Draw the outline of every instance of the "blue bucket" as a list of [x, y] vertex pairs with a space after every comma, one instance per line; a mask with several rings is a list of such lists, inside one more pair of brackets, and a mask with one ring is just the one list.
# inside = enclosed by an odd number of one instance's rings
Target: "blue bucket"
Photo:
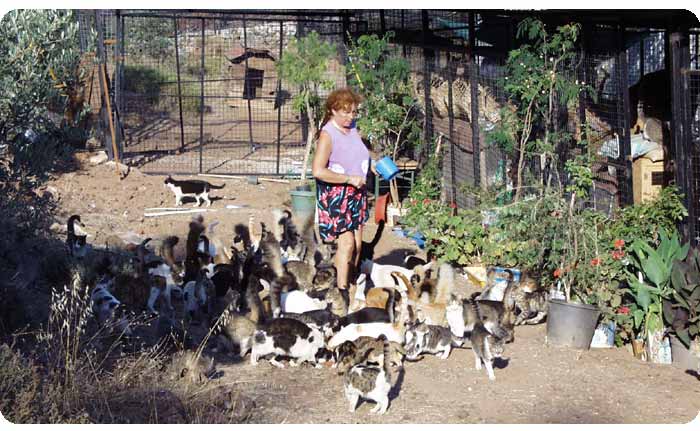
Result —
[[376, 162], [376, 169], [382, 177], [387, 181], [391, 180], [398, 174], [399, 170], [393, 161], [388, 156], [384, 156], [384, 157]]

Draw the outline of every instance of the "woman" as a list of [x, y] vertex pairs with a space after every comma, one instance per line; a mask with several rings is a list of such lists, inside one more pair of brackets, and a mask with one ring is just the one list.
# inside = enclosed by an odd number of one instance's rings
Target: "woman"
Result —
[[338, 240], [335, 258], [338, 287], [347, 290], [350, 268], [357, 268], [362, 241], [362, 227], [368, 218], [367, 191], [365, 185], [367, 174], [370, 164], [370, 155], [354, 125], [354, 121], [361, 98], [347, 87], [334, 91], [329, 95], [325, 105], [325, 115], [319, 132], [316, 150], [312, 166], [313, 175], [317, 181], [317, 203], [320, 235], [323, 241]]

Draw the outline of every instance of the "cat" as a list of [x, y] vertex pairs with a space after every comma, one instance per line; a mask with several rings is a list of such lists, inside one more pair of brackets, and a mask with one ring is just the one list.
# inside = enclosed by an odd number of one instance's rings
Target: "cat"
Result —
[[184, 268], [182, 262], [178, 262], [175, 257], [174, 247], [179, 243], [179, 238], [176, 236], [167, 236], [161, 243], [159, 247], [159, 254], [171, 270], [171, 275], [175, 283], [179, 285], [184, 280], [182, 280]]
[[[354, 366], [364, 362], [372, 362], [377, 364], [381, 364], [384, 358], [383, 341], [372, 337], [362, 336], [353, 341], [348, 340], [344, 342], [334, 350], [337, 372], [340, 374], [344, 374]], [[403, 359], [407, 352], [400, 343], [394, 342], [389, 342], [390, 346], [390, 366], [398, 368], [403, 367]]]
[[503, 302], [506, 310], [515, 316], [513, 324], [515, 325], [540, 323], [547, 315], [548, 307], [549, 292], [541, 288], [537, 280], [531, 275], [527, 273], [522, 273], [518, 283], [510, 282], [506, 288]]
[[461, 346], [463, 343], [463, 338], [454, 336], [449, 328], [437, 325], [430, 325], [423, 322], [417, 322], [407, 328], [406, 335], [406, 358], [409, 360], [415, 360], [423, 353], [440, 354], [439, 358], [444, 360], [447, 359], [451, 351], [452, 345]]
[[85, 226], [82, 222], [80, 216], [76, 214], [71, 216], [67, 221], [67, 238], [66, 242], [71, 256], [78, 257], [85, 257], [87, 250], [87, 244], [86, 240], [88, 235], [85, 231]]
[[317, 329], [323, 333], [326, 338], [330, 338], [333, 333], [333, 328], [339, 318], [327, 310], [313, 310], [302, 313], [297, 313], [283, 312], [280, 317], [295, 319], [309, 326]]
[[[251, 351], [251, 365], [257, 365], [258, 359], [269, 354], [287, 356], [291, 358], [290, 366], [297, 366], [304, 362], [309, 362], [317, 365], [316, 360], [316, 354], [324, 345], [324, 338], [318, 329], [312, 328], [297, 320], [286, 318], [275, 318], [254, 333]], [[279, 368], [285, 367], [272, 356], [269, 363]]]
[[389, 313], [386, 309], [373, 307], [367, 307], [346, 315], [339, 318], [335, 330], [338, 330], [342, 327], [352, 324], [357, 324], [379, 322], [391, 322], [391, 317]]
[[211, 202], [209, 198], [209, 193], [211, 189], [221, 189], [225, 187], [225, 184], [218, 186], [209, 183], [205, 181], [197, 180], [176, 180], [169, 176], [164, 181], [165, 186], [169, 188], [175, 195], [175, 205], [178, 206], [182, 205], [182, 198], [186, 196], [193, 196], [196, 200], [196, 206], [201, 206], [200, 198], [207, 203], [207, 206], [211, 206]]
[[457, 295], [452, 294], [445, 308], [446, 319], [453, 334], [458, 337], [471, 333], [477, 324], [481, 324], [490, 333], [511, 342], [514, 336], [511, 319], [508, 318], [509, 312], [505, 309], [504, 304], [498, 301], [484, 300], [476, 300], [481, 292], [477, 292], [467, 299], [463, 299]]
[[479, 371], [482, 367], [482, 362], [485, 365], [489, 380], [494, 381], [495, 377], [493, 369], [493, 359], [502, 357], [504, 350], [504, 340], [493, 335], [479, 322], [474, 327], [471, 333], [470, 338], [472, 348], [475, 358], [475, 368]]
[[381, 366], [366, 364], [361, 364], [355, 365], [345, 374], [344, 381], [344, 390], [345, 396], [349, 403], [349, 411], [354, 412], [361, 397], [375, 402], [376, 406], [370, 411], [373, 413], [384, 414], [388, 408], [389, 404], [389, 398], [388, 396], [392, 386], [391, 381], [391, 371], [389, 365], [390, 349], [388, 340], [384, 336], [380, 336], [379, 340], [383, 342], [383, 360]]

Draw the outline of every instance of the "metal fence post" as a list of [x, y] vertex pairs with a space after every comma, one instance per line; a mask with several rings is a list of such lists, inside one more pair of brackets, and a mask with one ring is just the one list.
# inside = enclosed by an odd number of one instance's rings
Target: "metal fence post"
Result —
[[623, 153], [625, 170], [624, 175], [624, 192], [622, 201], [624, 205], [631, 205], [633, 202], [632, 190], [633, 186], [632, 179], [632, 155], [631, 157], [630, 114], [629, 81], [627, 55], [625, 44], [625, 26], [622, 24], [618, 26], [618, 67], [620, 82], [622, 101], [622, 131], [621, 153]]
[[450, 159], [450, 173], [451, 195], [451, 202], [457, 202], [457, 191], [455, 173], [455, 153], [454, 149], [455, 145], [454, 136], [454, 108], [453, 95], [454, 73], [454, 66], [448, 52], [447, 70], [448, 88], [448, 123], [449, 137]]
[[[247, 29], [246, 20], [244, 14], [243, 19], [244, 53], [245, 68], [244, 81], [244, 96], [246, 93], [246, 89], [249, 83], [248, 76], [249, 72], [247, 50], [248, 52], [247, 33]], [[251, 153], [255, 151], [255, 145], [253, 141], [252, 123], [252, 119], [251, 96], [249, 90], [247, 100], [248, 123], [249, 135], [249, 141], [251, 148]], [[254, 98], [255, 87], [251, 85], [253, 93]]]
[[115, 133], [116, 147], [120, 160], [123, 155], [123, 148], [122, 133], [123, 129], [121, 124], [119, 112], [121, 112], [122, 102], [121, 92], [122, 80], [121, 72], [123, 63], [123, 55], [122, 51], [123, 47], [123, 42], [121, 37], [123, 34], [123, 18], [119, 9], [115, 10], [116, 24], [116, 44], [114, 52], [115, 63], [114, 82], [114, 110], [113, 115], [116, 132]]
[[422, 10], [423, 44], [423, 70], [424, 78], [423, 85], [425, 105], [424, 138], [425, 143], [421, 151], [421, 155], [427, 155], [427, 151], [431, 150], [429, 143], [433, 136], [432, 114], [433, 114], [431, 94], [431, 69], [429, 65], [430, 59], [434, 58], [434, 52], [427, 48], [427, 37], [429, 33], [429, 19], [427, 10]]
[[[281, 134], [281, 116], [282, 106], [281, 89], [282, 91], [281, 83], [282, 81], [278, 71], [277, 82], [277, 88], [276, 99], [280, 101], [280, 102], [277, 108], [278, 110], [277, 123], [277, 141], [276, 164], [276, 173], [279, 174], [280, 172]], [[282, 57], [283, 53], [284, 23], [284, 22], [280, 20], [279, 51], [278, 61], [280, 61]]]
[[689, 241], [691, 228], [695, 226], [696, 220], [696, 204], [693, 198], [693, 180], [690, 149], [691, 144], [689, 123], [686, 119], [684, 102], [688, 95], [687, 88], [684, 88], [683, 75], [687, 73], [689, 62], [689, 40], [687, 32], [675, 28], [669, 36], [669, 48], [666, 55], [670, 55], [671, 89], [671, 133], [675, 151], [675, 175], [676, 183], [684, 197], [683, 201], [689, 213], [688, 218], [680, 223], [679, 230], [684, 241]]
[[185, 149], [184, 134], [184, 124], [182, 106], [181, 76], [180, 61], [179, 53], [178, 30], [178, 26], [177, 17], [173, 17], [174, 33], [176, 66], [177, 84], [178, 105], [179, 109], [179, 124], [180, 132], [181, 150], [183, 153]]
[[[482, 159], [485, 167], [485, 154], [480, 147], [480, 133], [478, 121], [479, 117], [478, 78], [478, 67], [475, 58], [475, 45], [476, 41], [475, 34], [475, 19], [474, 12], [469, 12], [469, 46], [467, 54], [469, 73], [471, 108], [470, 116], [472, 135], [472, 153], [474, 185], [478, 187], [480, 186], [482, 190], [486, 190], [487, 184], [481, 181], [481, 169]], [[482, 174], [486, 175], [486, 171]]]
[[199, 158], [199, 173], [203, 173], [203, 156], [204, 134], [203, 130], [204, 126], [204, 90], [205, 68], [205, 19], [201, 18], [201, 54], [200, 77], [200, 102], [199, 106], [200, 116], [200, 135]]

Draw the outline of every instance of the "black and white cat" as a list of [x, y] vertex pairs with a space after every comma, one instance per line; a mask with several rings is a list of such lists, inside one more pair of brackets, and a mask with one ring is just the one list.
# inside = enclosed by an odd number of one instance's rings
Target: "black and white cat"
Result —
[[294, 319], [284, 318], [278, 318], [271, 321], [255, 332], [253, 339], [250, 359], [252, 365], [256, 365], [260, 358], [269, 355], [274, 355], [270, 359], [270, 364], [283, 369], [283, 365], [275, 359], [276, 355], [292, 357], [291, 366], [297, 366], [303, 362], [309, 362], [316, 365], [316, 354], [324, 345], [324, 338], [320, 331]]
[[[389, 399], [388, 395], [392, 386], [391, 382], [390, 357], [390, 345], [385, 336], [380, 336], [379, 340], [383, 342], [383, 360], [381, 366], [371, 364], [363, 363], [354, 366], [344, 375], [344, 390], [346, 398], [349, 403], [349, 411], [354, 412], [361, 397], [375, 402], [376, 406], [370, 411], [373, 413], [384, 414], [389, 406]], [[369, 356], [370, 351], [366, 352]]]
[[85, 225], [83, 224], [79, 215], [72, 215], [67, 222], [67, 243], [70, 255], [78, 257], [84, 257], [87, 252], [87, 244], [86, 240], [88, 235], [85, 229]]
[[200, 198], [207, 203], [207, 207], [211, 205], [211, 202], [209, 198], [209, 193], [211, 189], [221, 189], [225, 187], [225, 184], [219, 186], [213, 185], [205, 181], [197, 180], [176, 180], [169, 176], [164, 181], [165, 186], [171, 189], [175, 195], [176, 201], [175, 205], [178, 206], [182, 205], [182, 198], [185, 196], [193, 196], [197, 201], [196, 206], [200, 206], [201, 204]]

